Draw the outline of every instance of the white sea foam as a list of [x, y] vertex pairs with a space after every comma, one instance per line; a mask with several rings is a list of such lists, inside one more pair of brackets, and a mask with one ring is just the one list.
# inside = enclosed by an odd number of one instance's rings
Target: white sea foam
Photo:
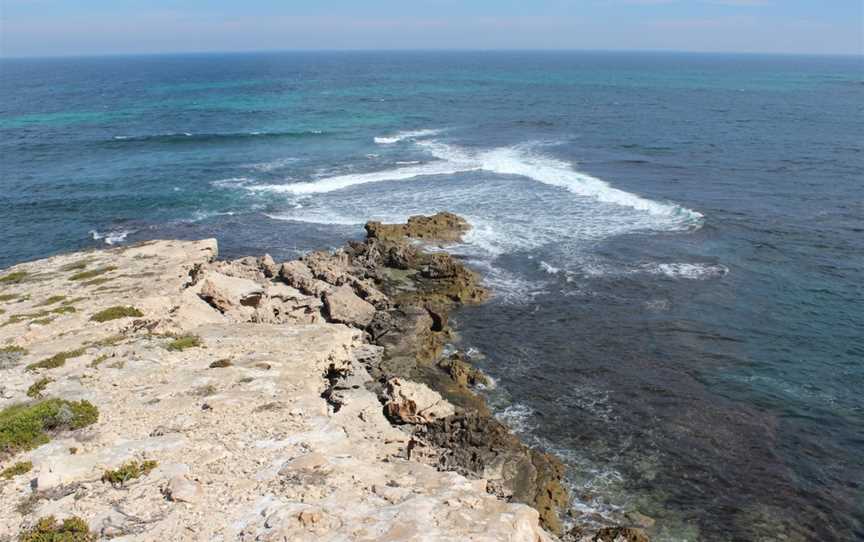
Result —
[[272, 185], [261, 185], [249, 186], [248, 190], [293, 194], [310, 194], [325, 193], [343, 189], [362, 184], [392, 181], [404, 181], [426, 176], [455, 174], [463, 170], [447, 162], [440, 161], [425, 164], [374, 172], [332, 176], [309, 182]]
[[523, 147], [509, 147], [473, 154], [461, 148], [433, 140], [422, 140], [415, 143], [439, 160], [423, 164], [365, 173], [336, 175], [307, 182], [272, 185], [249, 185], [248, 190], [295, 194], [308, 194], [325, 193], [344, 189], [361, 184], [412, 180], [423, 176], [451, 175], [462, 172], [483, 170], [504, 175], [516, 175], [548, 185], [562, 188], [574, 194], [604, 203], [627, 207], [670, 221], [679, 226], [700, 226], [703, 217], [700, 213], [675, 204], [655, 201], [613, 187], [607, 182], [576, 170], [569, 163], [536, 153]]
[[210, 183], [213, 187], [222, 188], [232, 188], [241, 187], [250, 183], [253, 182], [253, 179], [246, 177], [233, 177], [229, 178], [217, 180]]
[[540, 266], [547, 274], [555, 275], [561, 272], [561, 269], [550, 264], [544, 261], [540, 261]]
[[272, 161], [253, 164], [252, 163], [251, 168], [261, 172], [269, 172], [286, 167], [299, 160], [296, 158], [282, 158]]
[[[263, 215], [274, 220], [300, 222], [315, 224], [342, 225], [363, 225], [365, 222], [352, 217], [348, 217], [324, 210], [310, 210], [305, 212], [300, 211], [289, 214], [267, 213]], [[295, 210], [302, 209], [302, 205], [296, 203]]]
[[523, 434], [531, 431], [534, 427], [531, 422], [531, 418], [535, 413], [529, 406], [517, 403], [508, 406], [501, 411], [495, 414], [495, 418], [515, 432]]
[[135, 232], [135, 230], [121, 229], [123, 230], [113, 230], [103, 234], [96, 230], [92, 230], [89, 232], [93, 240], [101, 240], [108, 245], [113, 245], [124, 241], [128, 235]]
[[439, 134], [442, 130], [430, 129], [420, 129], [422, 130], [402, 131], [390, 136], [375, 137], [374, 142], [378, 144], [394, 144], [406, 140], [433, 136]]
[[198, 210], [193, 213], [192, 218], [186, 222], [198, 222], [202, 221], [219, 216], [233, 216], [237, 213], [234, 211], [214, 211]]
[[703, 218], [702, 214], [678, 205], [658, 202], [613, 187], [605, 181], [573, 169], [569, 163], [518, 148], [502, 148], [484, 153], [480, 156], [482, 169], [502, 174], [520, 175], [548, 185], [561, 187], [575, 194], [592, 198], [602, 202], [628, 207], [654, 215], [697, 222]]
[[653, 274], [661, 274], [671, 278], [679, 278], [695, 280], [701, 280], [725, 276], [729, 272], [728, 268], [722, 265], [708, 264], [678, 263], [663, 263], [659, 264], [651, 264], [644, 266], [644, 270]]

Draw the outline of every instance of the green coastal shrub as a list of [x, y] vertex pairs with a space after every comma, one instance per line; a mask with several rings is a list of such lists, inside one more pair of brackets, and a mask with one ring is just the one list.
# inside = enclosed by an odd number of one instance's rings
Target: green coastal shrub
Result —
[[85, 269], [89, 265], [90, 261], [88, 260], [82, 260], [70, 263], [60, 267], [60, 271], [66, 271], [64, 272], [73, 271], [77, 271]]
[[32, 528], [19, 534], [18, 542], [94, 542], [98, 539], [95, 534], [90, 532], [89, 527], [86, 521], [78, 517], [72, 517], [65, 519], [60, 524], [54, 516], [48, 516], [39, 520]]
[[35, 319], [40, 319], [48, 317], [52, 314], [48, 311], [43, 310], [38, 312], [30, 313], [21, 313], [10, 316], [8, 320], [2, 325], [10, 325], [19, 323], [23, 321], [31, 321]]
[[1, 471], [0, 472], [0, 478], [8, 480], [31, 471], [33, 467], [33, 462], [27, 461], [25, 462], [19, 462]]
[[0, 348], [0, 354], [5, 354], [9, 355], [13, 354], [22, 356], [27, 354], [27, 350], [23, 348], [16, 345], [9, 345], [4, 347]]
[[7, 284], [17, 284], [23, 281], [28, 275], [27, 271], [17, 271], [0, 277], [0, 283]]
[[26, 393], [28, 397], [35, 398], [41, 398], [44, 391], [47, 387], [52, 381], [50, 378], [44, 377], [37, 381], [29, 387]]
[[194, 335], [187, 335], [176, 338], [165, 346], [170, 351], [182, 351], [188, 348], [200, 347], [202, 343], [199, 337]]
[[81, 272], [73, 275], [68, 280], [77, 281], [82, 281], [94, 278], [109, 272], [117, 269], [117, 266], [107, 266]]
[[45, 325], [50, 324], [55, 319], [51, 317], [46, 317], [48, 318], [41, 318], [33, 320], [29, 323], [41, 325]]
[[52, 369], [60, 367], [64, 365], [68, 359], [70, 359], [82, 356], [86, 350], [85, 348], [80, 348], [72, 351], [61, 352], [43, 360], [27, 365], [26, 370], [31, 371], [39, 369]]
[[144, 462], [131, 461], [124, 464], [117, 469], [105, 471], [101, 479], [104, 482], [108, 483], [117, 488], [122, 487], [126, 482], [140, 477], [145, 476], [159, 465], [156, 461], [149, 460]]
[[94, 346], [99, 347], [108, 347], [115, 346], [127, 338], [121, 334], [116, 334], [111, 336], [88, 343]]
[[131, 317], [141, 317], [144, 315], [137, 309], [130, 306], [114, 306], [94, 314], [91, 318], [92, 321], [100, 322], [105, 322], [117, 319]]
[[19, 360], [27, 354], [27, 350], [16, 345], [8, 345], [4, 347], [0, 347], [0, 369], [7, 368], [14, 366], [17, 364]]
[[51, 305], [57, 303], [66, 299], [66, 296], [62, 295], [54, 295], [56, 296], [51, 296], [35, 306], [39, 307], [44, 306]]
[[98, 421], [98, 409], [87, 401], [72, 402], [60, 399], [49, 399], [35, 403], [12, 405], [0, 411], [0, 457], [13, 455], [36, 447], [49, 441], [51, 433], [67, 430], [81, 429]]

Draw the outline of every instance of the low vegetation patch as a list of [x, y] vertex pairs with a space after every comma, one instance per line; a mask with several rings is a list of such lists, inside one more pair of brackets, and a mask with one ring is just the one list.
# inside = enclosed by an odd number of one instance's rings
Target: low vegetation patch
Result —
[[32, 323], [44, 323], [53, 321], [55, 315], [74, 313], [77, 312], [74, 306], [69, 305], [65, 305], [49, 310], [43, 310], [31, 313], [21, 313], [12, 315], [2, 326], [16, 324], [24, 321], [28, 321]]
[[104, 362], [104, 361], [108, 359], [109, 356], [107, 354], [103, 354], [91, 362], [89, 366], [94, 369], [100, 367], [98, 366]]
[[48, 311], [43, 310], [38, 312], [30, 313], [21, 313], [12, 315], [3, 325], [10, 325], [19, 323], [25, 321], [31, 321], [35, 319], [40, 319], [48, 317], [52, 314]]
[[16, 365], [21, 358], [27, 354], [27, 350], [16, 345], [7, 345], [7, 346], [0, 348], [0, 369], [10, 367]]
[[16, 294], [0, 294], [0, 302], [5, 302], [13, 300], [17, 298], [19, 296]]
[[49, 441], [51, 434], [66, 430], [80, 429], [98, 421], [98, 409], [88, 401], [72, 402], [60, 399], [49, 399], [35, 403], [12, 405], [0, 411], [0, 457], [11, 456], [19, 452], [29, 450]]
[[68, 272], [69, 271], [76, 271], [85, 269], [89, 264], [91, 260], [82, 260], [70, 263], [60, 267], [60, 271]]
[[28, 274], [26, 271], [17, 271], [0, 277], [0, 283], [5, 284], [17, 284], [23, 282], [27, 278]]
[[71, 276], [69, 280], [76, 281], [83, 281], [96, 278], [104, 274], [117, 269], [117, 266], [106, 266], [78, 273]]
[[126, 463], [117, 469], [104, 471], [101, 481], [109, 483], [116, 488], [122, 487], [127, 482], [140, 477], [145, 476], [159, 465], [156, 461], [148, 460], [143, 462], [131, 461]]
[[0, 355], [7, 354], [11, 354], [23, 356], [27, 354], [27, 350], [22, 347], [15, 345], [10, 345], [0, 348]]
[[94, 314], [91, 318], [92, 321], [100, 322], [104, 322], [122, 318], [133, 317], [141, 317], [144, 315], [137, 309], [130, 306], [114, 306]]
[[51, 296], [40, 303], [35, 306], [46, 306], [54, 304], [65, 300], [67, 296], [61, 295], [54, 295], [56, 296]]
[[167, 344], [166, 347], [169, 351], [182, 351], [188, 348], [199, 347], [202, 345], [200, 337], [193, 335], [184, 335], [176, 338]]
[[45, 318], [41, 318], [33, 320], [29, 323], [40, 325], [47, 325], [53, 322], [54, 318], [52, 317], [47, 317]]
[[98, 539], [95, 534], [90, 532], [89, 527], [86, 521], [78, 517], [71, 517], [58, 522], [54, 516], [50, 516], [42, 518], [30, 529], [21, 533], [18, 538], [18, 542], [94, 542]]
[[26, 392], [28, 397], [35, 398], [41, 398], [44, 391], [47, 387], [52, 381], [52, 379], [45, 377], [43, 377], [30, 386]]
[[70, 359], [82, 356], [86, 350], [85, 348], [81, 348], [71, 351], [61, 352], [43, 360], [30, 364], [26, 368], [26, 370], [31, 371], [39, 369], [52, 369], [60, 367], [64, 365], [68, 359]]
[[1, 471], [0, 472], [0, 478], [8, 480], [31, 471], [33, 467], [32, 462], [28, 461], [24, 462], [18, 462], [11, 466]]
[[105, 338], [95, 341], [88, 343], [94, 346], [101, 347], [108, 347], [115, 346], [127, 338], [123, 334], [116, 334]]

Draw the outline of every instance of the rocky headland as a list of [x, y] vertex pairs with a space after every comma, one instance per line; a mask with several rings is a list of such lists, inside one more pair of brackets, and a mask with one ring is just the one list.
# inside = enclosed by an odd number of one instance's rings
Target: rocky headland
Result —
[[152, 241], [128, 247], [63, 255], [18, 265], [0, 273], [0, 540], [375, 540], [386, 540], [635, 541], [646, 540], [641, 530], [620, 527], [567, 533], [561, 520], [568, 508], [563, 465], [552, 455], [527, 447], [491, 415], [476, 387], [486, 379], [461, 353], [443, 355], [453, 336], [448, 314], [461, 305], [483, 302], [489, 296], [475, 273], [438, 247], [456, 241], [471, 227], [459, 216], [443, 213], [429, 217], [413, 217], [405, 224], [367, 223], [367, 238], [333, 252], [316, 252], [282, 264], [267, 256], [218, 261], [216, 241]]

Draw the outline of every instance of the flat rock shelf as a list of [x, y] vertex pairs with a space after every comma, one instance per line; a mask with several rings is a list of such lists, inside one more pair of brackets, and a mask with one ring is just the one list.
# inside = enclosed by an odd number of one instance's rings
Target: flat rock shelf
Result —
[[639, 530], [617, 525], [591, 532], [565, 531], [568, 498], [562, 484], [563, 466], [554, 456], [529, 448], [492, 417], [474, 386], [485, 378], [459, 354], [444, 356], [444, 346], [453, 339], [447, 313], [461, 304], [482, 302], [488, 296], [477, 275], [448, 254], [423, 247], [456, 241], [470, 226], [457, 215], [415, 217], [404, 225], [367, 224], [368, 238], [333, 252], [318, 252], [281, 264], [266, 256], [218, 261], [216, 241], [152, 241], [127, 247], [63, 255], [18, 265], [0, 273], [0, 541], [29, 540], [45, 532], [73, 540], [355, 540], [500, 540], [521, 541], [646, 539]]

